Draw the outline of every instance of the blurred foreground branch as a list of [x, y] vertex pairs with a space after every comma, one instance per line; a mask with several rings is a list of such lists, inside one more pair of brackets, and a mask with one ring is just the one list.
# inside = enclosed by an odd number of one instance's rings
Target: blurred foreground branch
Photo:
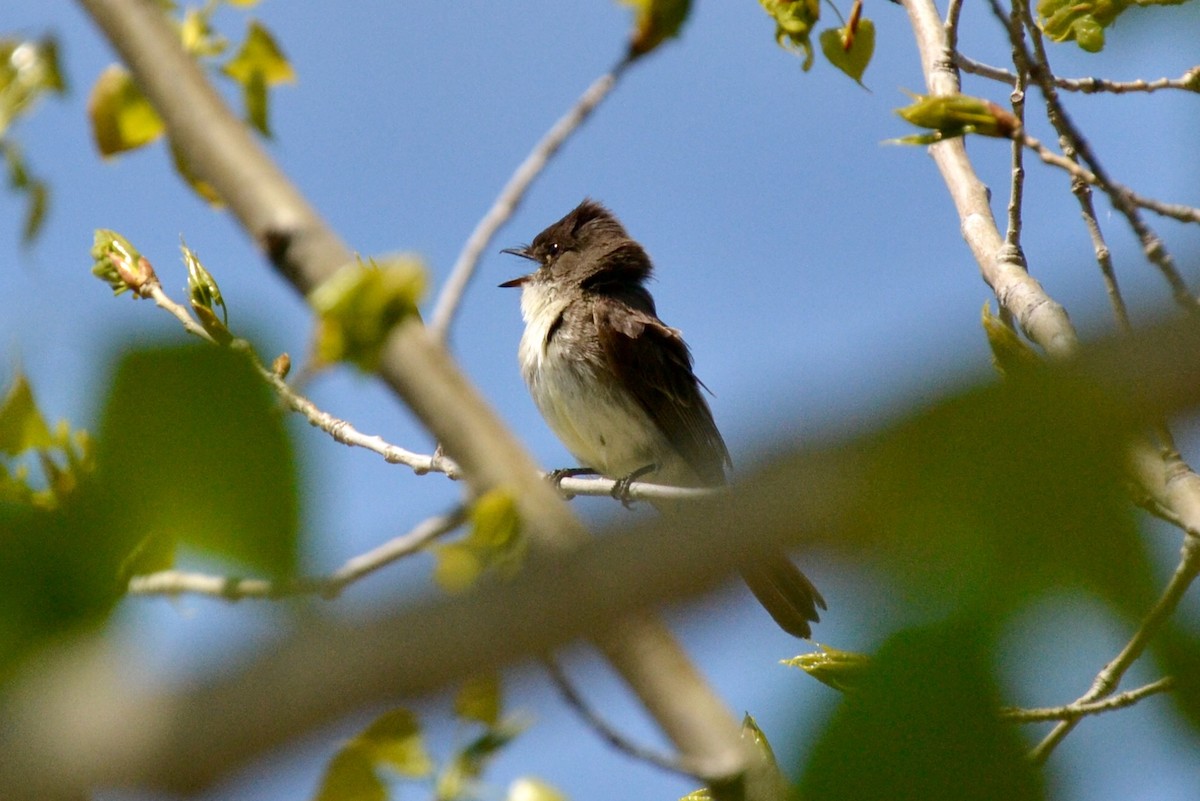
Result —
[[[614, 623], [655, 604], [704, 592], [772, 545], [802, 543], [853, 554], [885, 552], [889, 547], [925, 548], [928, 527], [906, 527], [913, 541], [898, 543], [883, 521], [912, 507], [901, 494], [914, 477], [895, 473], [892, 455], [933, 451], [948, 435], [938, 416], [950, 415], [951, 431], [961, 431], [965, 403], [968, 427], [981, 417], [1053, 415], [1050, 431], [1085, 417], [1113, 436], [1131, 436], [1143, 418], [1169, 415], [1200, 403], [1200, 324], [1180, 322], [1084, 350], [1079, 359], [1014, 388], [1010, 383], [954, 399], [891, 430], [818, 451], [795, 452], [775, 460], [721, 498], [696, 501], [674, 517], [621, 527], [569, 553], [542, 551], [515, 582], [487, 581], [465, 596], [431, 602], [409, 610], [305, 620], [242, 664], [200, 685], [158, 688], [140, 680], [129, 658], [94, 645], [69, 647], [40, 659], [0, 711], [0, 797], [10, 800], [70, 798], [91, 787], [126, 786], [192, 793], [267, 751], [358, 709], [428, 692], [487, 668], [534, 657], [581, 635], [603, 639]], [[940, 570], [937, 560], [901, 558], [917, 586], [929, 586], [928, 572]], [[1095, 530], [1074, 531], [1081, 554], [1095, 553]], [[987, 470], [1007, 469], [971, 455], [970, 465], [983, 472], [980, 483], [996, 483]], [[667, 670], [656, 680], [673, 682], [677, 674]], [[1012, 440], [1004, 440], [994, 453], [1004, 453]], [[1104, 398], [1103, 408], [1085, 398]], [[707, 766], [686, 764], [704, 774]]]

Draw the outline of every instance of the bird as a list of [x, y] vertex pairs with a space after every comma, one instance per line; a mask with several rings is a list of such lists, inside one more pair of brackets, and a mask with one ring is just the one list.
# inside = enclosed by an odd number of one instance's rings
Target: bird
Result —
[[[618, 490], [636, 478], [679, 487], [715, 487], [725, 485], [733, 463], [702, 390], [707, 390], [694, 373], [691, 353], [680, 332], [661, 321], [646, 284], [654, 268], [646, 251], [604, 205], [589, 198], [538, 234], [530, 244], [501, 251], [536, 263], [535, 271], [503, 283], [500, 287], [522, 289], [520, 304], [525, 327], [517, 351], [521, 372], [541, 416], [582, 467], [557, 473], [595, 473], [618, 481]], [[817, 589], [781, 549], [741, 569], [748, 588], [781, 628], [794, 636], [808, 638], [826, 603]]]

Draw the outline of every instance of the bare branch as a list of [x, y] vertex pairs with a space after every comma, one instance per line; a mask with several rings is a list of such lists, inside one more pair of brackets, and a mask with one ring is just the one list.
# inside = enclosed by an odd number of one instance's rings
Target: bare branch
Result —
[[1077, 702], [1059, 707], [1026, 709], [1022, 708], [1005, 708], [1000, 711], [1000, 715], [1004, 719], [1020, 723], [1030, 723], [1063, 720], [1075, 720], [1088, 715], [1092, 715], [1129, 707], [1143, 699], [1173, 689], [1176, 681], [1171, 677], [1165, 677], [1147, 685], [1112, 696], [1100, 701], [1085, 703]]
[[166, 595], [175, 596], [184, 594], [205, 595], [233, 601], [250, 598], [269, 599], [305, 594], [316, 594], [330, 599], [338, 596], [350, 584], [400, 559], [422, 551], [430, 542], [458, 528], [465, 521], [465, 510], [460, 507], [451, 512], [426, 519], [408, 532], [348, 561], [330, 575], [306, 577], [276, 582], [264, 579], [228, 577], [174, 570], [131, 577], [127, 592], [136, 595]]
[[[1040, 86], [1050, 120], [1069, 155], [1077, 154], [1081, 161], [1087, 164], [1095, 178], [1095, 183], [1109, 198], [1115, 209], [1122, 214], [1141, 243], [1145, 257], [1157, 267], [1167, 282], [1177, 303], [1190, 311], [1200, 310], [1200, 303], [1187, 287], [1163, 241], [1142, 218], [1137, 206], [1120, 187], [1111, 180], [1085, 137], [1069, 116], [1059, 100], [1040, 32], [1033, 19], [1026, 0], [1013, 0], [1012, 10], [1019, 11], [1019, 21], [1005, 13], [998, 0], [988, 0], [994, 15], [1008, 31], [1017, 68], [1028, 73]], [[1032, 52], [1025, 46], [1024, 31], [1029, 33], [1033, 46]]]
[[[1140, 79], [1125, 82], [1093, 77], [1077, 78], [1065, 78], [1053, 76], [1053, 83], [1058, 88], [1085, 94], [1104, 93], [1120, 94], [1138, 92], [1152, 92], [1167, 89], [1172, 89], [1196, 92], [1200, 90], [1200, 66], [1196, 66], [1176, 79], [1161, 78], [1150, 82]], [[956, 51], [954, 57], [955, 64], [965, 72], [1014, 86], [1017, 80], [1016, 74], [1003, 68], [977, 61]]]
[[612, 90], [630, 62], [622, 60], [616, 68], [597, 79], [580, 97], [569, 111], [553, 125], [513, 174], [491, 207], [467, 240], [436, 302], [430, 325], [431, 332], [441, 340], [446, 338], [454, 316], [480, 257], [497, 232], [515, 212], [529, 187], [561, 147]]
[[[1159, 631], [1176, 609], [1183, 596], [1200, 571], [1200, 539], [1190, 535], [1184, 538], [1180, 561], [1164, 592], [1121, 652], [1098, 673], [1089, 691], [1079, 698], [1072, 706], [1092, 704], [1114, 692], [1125, 673], [1141, 655], [1149, 642]], [[1075, 717], [1062, 720], [1030, 753], [1034, 763], [1043, 763], [1054, 749], [1073, 729], [1081, 718]]]
[[608, 723], [597, 711], [593, 709], [576, 689], [558, 663], [553, 658], [546, 658], [543, 663], [564, 700], [605, 742], [633, 759], [650, 764], [663, 770], [704, 781], [704, 777], [698, 776], [696, 771], [688, 769], [682, 761], [676, 758], [636, 744]]

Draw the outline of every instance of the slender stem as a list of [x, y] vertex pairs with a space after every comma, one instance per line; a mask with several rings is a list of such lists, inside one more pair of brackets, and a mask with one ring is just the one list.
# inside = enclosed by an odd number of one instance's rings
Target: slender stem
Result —
[[[1098, 673], [1090, 689], [1072, 705], [1090, 704], [1111, 694], [1117, 687], [1122, 677], [1141, 655], [1150, 641], [1174, 612], [1183, 596], [1200, 571], [1200, 539], [1190, 535], [1185, 538], [1179, 563], [1164, 592], [1120, 653]], [[1031, 752], [1030, 757], [1036, 764], [1044, 763], [1054, 749], [1073, 729], [1081, 719], [1077, 717], [1060, 721]]]
[[542, 662], [563, 699], [605, 742], [634, 759], [645, 762], [666, 771], [701, 780], [696, 771], [688, 768], [681, 759], [640, 745], [635, 743], [606, 721], [595, 709], [590, 706], [570, 680], [557, 661], [552, 658], [546, 658]]
[[[1176, 79], [1161, 78], [1151, 82], [1140, 79], [1124, 82], [1092, 77], [1078, 78], [1065, 78], [1054, 76], [1052, 80], [1056, 87], [1068, 91], [1079, 92], [1084, 94], [1105, 93], [1120, 94], [1138, 92], [1150, 93], [1161, 90], [1172, 89], [1196, 92], [1200, 90], [1200, 66], [1193, 68]], [[1011, 85], [1015, 85], [1017, 78], [1016, 74], [1003, 68], [977, 61], [956, 51], [954, 57], [956, 65], [965, 72]]]
[[422, 551], [430, 542], [458, 528], [465, 521], [465, 510], [461, 506], [449, 513], [426, 519], [406, 533], [350, 559], [330, 574], [277, 581], [262, 579], [228, 577], [173, 570], [162, 571], [130, 578], [128, 593], [138, 595], [207, 595], [230, 601], [236, 601], [250, 598], [269, 599], [305, 594], [316, 594], [328, 598], [335, 598], [350, 584], [400, 559]]
[[441, 340], [447, 337], [451, 323], [482, 254], [497, 232], [510, 218], [521, 202], [529, 187], [563, 145], [613, 89], [629, 62], [623, 60], [618, 66], [592, 83], [570, 110], [551, 127], [513, 174], [488, 211], [471, 234], [456, 261], [435, 305], [429, 329]]
[[1010, 708], [1002, 709], [1000, 714], [1003, 719], [1021, 723], [1029, 723], [1064, 720], [1073, 720], [1089, 715], [1098, 714], [1131, 706], [1143, 699], [1173, 689], [1175, 685], [1174, 678], [1168, 676], [1138, 688], [1114, 695], [1099, 701], [1084, 703], [1077, 702], [1058, 707], [1044, 708]]

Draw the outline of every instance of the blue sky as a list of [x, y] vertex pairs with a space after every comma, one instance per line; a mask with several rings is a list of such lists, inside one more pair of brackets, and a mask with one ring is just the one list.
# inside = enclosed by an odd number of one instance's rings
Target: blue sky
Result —
[[[879, 44], [862, 89], [819, 60], [810, 73], [772, 42], [773, 24], [755, 3], [699, 2], [681, 38], [639, 64], [548, 169], [482, 261], [452, 335], [464, 368], [547, 468], [571, 461], [538, 416], [518, 375], [515, 354], [521, 328], [517, 292], [495, 288], [526, 266], [498, 249], [524, 242], [588, 195], [608, 204], [656, 260], [658, 311], [686, 335], [736, 464], [745, 467], [773, 448], [863, 429], [990, 372], [978, 314], [989, 293], [960, 237], [952, 205], [925, 150], [880, 144], [911, 131], [891, 112], [923, 85], [907, 19], [898, 5], [872, 3]], [[505, 180], [545, 130], [622, 52], [629, 23], [627, 11], [611, 2], [289, 4], [268, 0], [257, 10], [295, 64], [300, 82], [273, 93], [273, 154], [343, 238], [363, 255], [416, 250], [439, 280]], [[162, 145], [105, 163], [94, 152], [85, 122], [88, 87], [113, 55], [74, 4], [9, 0], [0, 14], [0, 33], [59, 35], [72, 93], [45, 105], [16, 131], [33, 166], [56, 190], [47, 228], [34, 249], [19, 248], [18, 200], [0, 193], [0, 267], [7, 283], [0, 324], [6, 374], [18, 364], [30, 375], [46, 413], [88, 425], [113, 353], [130, 344], [183, 336], [151, 305], [116, 299], [88, 273], [92, 229], [114, 227], [152, 258], [167, 289], [181, 296], [180, 234], [218, 278], [239, 332], [251, 332], [266, 350], [303, 354], [310, 329], [305, 304], [265, 264], [232, 219], [201, 204], [172, 174]], [[734, 709], [751, 711], [784, 753], [831, 711], [834, 693], [776, 663], [798, 651], [739, 586], [670, 615], [686, 644]], [[457, 489], [438, 476], [415, 477], [298, 425], [305, 480], [309, 567], [325, 570], [453, 502]], [[576, 799], [679, 797], [691, 785], [609, 753], [526, 667], [511, 675], [512, 702], [536, 722], [490, 775], [498, 789], [523, 772], [537, 773]], [[1191, 148], [1198, 119], [1194, 97], [1164, 92], [1153, 96], [1068, 98], [1111, 174], [1150, 195], [1196, 205], [1200, 166]], [[1062, 797], [1190, 798], [1200, 774], [1178, 757], [1196, 742], [1172, 733], [1165, 701], [1080, 727], [1051, 762], [1060, 775], [1083, 780]], [[188, 600], [130, 600], [120, 613], [121, 639], [166, 675], [188, 675], [223, 663], [278, 622], [272, 610]], [[1111, 330], [1104, 293], [1064, 175], [1030, 163], [1024, 244], [1034, 272], [1086, 335]], [[1012, 681], [1038, 684], [1031, 704], [1072, 699], [1120, 646], [1125, 632], [1079, 598], [1066, 598], [1031, 617], [1025, 637], [1014, 635]], [[1051, 52], [1063, 75], [1175, 77], [1195, 64], [1195, 5], [1126, 16], [1096, 57], [1066, 45]], [[815, 554], [800, 558], [831, 603], [815, 637], [840, 648], [869, 648], [884, 632], [889, 589], [864, 568]], [[316, 381], [311, 395], [329, 411], [415, 451], [433, 447], [393, 398], [370, 380], [337, 371]], [[324, 758], [363, 717], [318, 734], [205, 796], [213, 799], [302, 797], [314, 787]], [[1115, 217], [1099, 204], [1123, 286], [1142, 314], [1164, 308], [1170, 296]], [[568, 661], [597, 706], [639, 739], [655, 738], [616, 682], [581, 648]], [[376, 575], [341, 603], [375, 604], [427, 588], [425, 561]], [[981, 59], [1002, 64], [1008, 47], [982, 4], [966, 4], [962, 47]], [[982, 139], [969, 147], [1002, 219], [1007, 192], [1008, 148]], [[1200, 286], [1198, 231], [1159, 224], [1192, 287]], [[437, 697], [418, 702], [443, 746], [454, 736]], [[614, 503], [576, 501], [591, 520], [620, 519]], [[1004, 101], [1007, 89], [967, 77], [966, 90]], [[1159, 533], [1165, 570], [1178, 542], [1172, 533]], [[241, 14], [220, 15], [225, 31], [240, 30]]]

